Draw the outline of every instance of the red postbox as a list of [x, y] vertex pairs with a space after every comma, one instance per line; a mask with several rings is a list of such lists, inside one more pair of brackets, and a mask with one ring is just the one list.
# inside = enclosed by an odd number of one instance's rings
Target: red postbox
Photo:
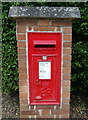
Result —
[[54, 33], [48, 32], [28, 32], [28, 56], [29, 74], [29, 83], [30, 87], [29, 91], [30, 95], [30, 104], [33, 105], [47, 105], [60, 104], [60, 100], [61, 84], [61, 47], [62, 35], [61, 33], [57, 33], [53, 32]]

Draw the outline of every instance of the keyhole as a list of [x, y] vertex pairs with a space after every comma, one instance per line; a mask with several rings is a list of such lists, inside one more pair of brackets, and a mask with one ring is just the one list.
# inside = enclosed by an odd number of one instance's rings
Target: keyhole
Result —
[[39, 84], [39, 80], [37, 80], [37, 84]]

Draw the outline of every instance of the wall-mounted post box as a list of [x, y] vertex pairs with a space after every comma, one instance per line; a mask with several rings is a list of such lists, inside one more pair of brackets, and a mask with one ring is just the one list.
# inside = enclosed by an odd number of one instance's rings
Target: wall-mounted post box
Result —
[[20, 7], [11, 7], [9, 13], [9, 17], [15, 18], [16, 20], [16, 33], [18, 50], [18, 54], [19, 76], [19, 85], [20, 107], [20, 118], [54, 118], [69, 118], [70, 110], [70, 84], [71, 74], [70, 76], [71, 70], [71, 58], [72, 36], [72, 20], [76, 18], [80, 18], [80, 13], [78, 8], [76, 7], [22, 7], [18, 6]]
[[33, 105], [45, 105], [60, 104], [60, 100], [61, 86], [61, 51], [62, 35], [61, 33], [37, 32], [28, 32], [28, 54], [29, 72], [29, 82], [31, 87], [30, 88], [30, 104]]

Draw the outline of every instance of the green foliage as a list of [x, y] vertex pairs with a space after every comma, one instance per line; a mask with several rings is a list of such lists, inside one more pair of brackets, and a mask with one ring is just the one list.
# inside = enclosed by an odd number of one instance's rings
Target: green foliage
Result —
[[88, 41], [87, 43], [88, 35], [88, 4], [84, 3], [66, 2], [67, 3], [56, 2], [52, 3], [54, 2], [49, 3], [47, 2], [39, 2], [35, 3], [27, 2], [10, 2], [8, 3], [2, 3], [2, 25], [3, 31], [2, 38], [3, 36], [2, 43], [2, 58], [3, 62], [2, 64], [3, 70], [2, 74], [3, 82], [3, 91], [5, 92], [12, 93], [17, 92], [18, 88], [18, 75], [17, 50], [17, 44], [15, 36], [16, 36], [16, 32], [15, 34], [16, 28], [15, 21], [12, 20], [8, 18], [8, 13], [10, 6], [56, 6], [61, 7], [59, 6], [66, 7], [79, 7], [81, 14], [81, 19], [77, 19], [73, 21], [73, 45], [72, 50], [73, 48], [72, 57], [72, 85], [71, 89], [73, 93], [82, 93], [86, 94], [86, 93], [88, 89], [88, 79], [87, 81], [88, 75]]
[[80, 38], [82, 37], [84, 41], [80, 41], [75, 44], [74, 42], [73, 45], [73, 51], [72, 56], [73, 54], [72, 65], [72, 92], [75, 93], [86, 94], [87, 96], [88, 84], [88, 79], [87, 81], [88, 75], [88, 42], [84, 42], [87, 40], [87, 37], [85, 41], [84, 37], [81, 35], [80, 34]]
[[88, 4], [84, 3], [86, 4], [80, 3], [76, 3], [76, 6], [79, 7], [81, 14], [81, 19], [75, 20], [73, 22], [73, 39], [72, 54], [72, 72], [71, 76], [72, 74], [71, 80], [72, 78], [72, 85], [71, 87], [72, 93], [77, 94], [82, 94], [87, 95], [88, 85]]
[[[2, 80], [3, 88], [3, 92], [10, 93], [8, 94], [16, 93], [18, 90], [19, 86], [18, 81], [19, 81], [18, 76], [18, 65], [17, 52], [17, 48], [16, 33], [16, 25], [15, 21], [14, 21], [9, 18], [8, 17], [9, 10], [11, 6], [23, 6], [25, 5], [32, 6], [34, 5], [30, 3], [14, 2], [15, 3], [11, 2], [4, 3], [6, 2], [2, 3]], [[34, 4], [35, 6], [35, 3]]]
[[3, 32], [2, 37], [2, 69], [3, 67], [2, 72], [2, 77], [3, 91], [8, 93], [15, 92], [17, 91], [18, 87], [18, 71], [17, 56], [17, 47], [16, 47], [17, 45], [15, 35], [16, 37], [15, 33], [16, 29], [15, 21], [13, 21], [8, 18], [8, 15], [9, 7], [12, 5], [8, 3], [6, 4], [7, 3], [3, 3], [2, 6], [2, 31]]

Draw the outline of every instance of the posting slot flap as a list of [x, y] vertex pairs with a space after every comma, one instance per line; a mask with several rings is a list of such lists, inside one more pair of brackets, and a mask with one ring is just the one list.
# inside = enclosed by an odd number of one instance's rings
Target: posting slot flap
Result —
[[56, 41], [49, 40], [47, 41], [34, 41], [34, 44], [35, 48], [55, 48], [56, 44]]
[[46, 41], [34, 41], [34, 45], [54, 45], [55, 46], [56, 45], [56, 41], [50, 40]]

